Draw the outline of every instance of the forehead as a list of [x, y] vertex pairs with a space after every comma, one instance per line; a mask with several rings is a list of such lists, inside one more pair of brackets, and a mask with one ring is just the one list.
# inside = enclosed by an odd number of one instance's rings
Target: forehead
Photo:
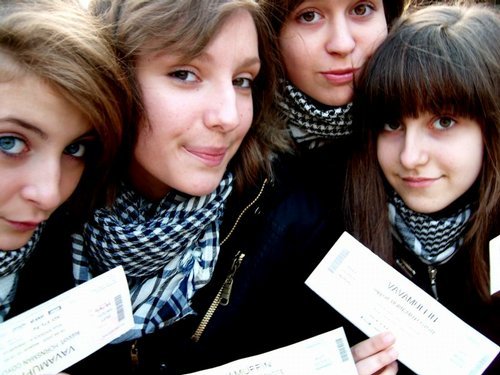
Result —
[[64, 95], [39, 77], [29, 73], [15, 75], [9, 79], [0, 80], [0, 120], [4, 128], [9, 124], [27, 124], [31, 127], [37, 129], [38, 134], [44, 134], [46, 138], [60, 139], [64, 142], [72, 140], [88, 132], [92, 127], [83, 112], [66, 99]]

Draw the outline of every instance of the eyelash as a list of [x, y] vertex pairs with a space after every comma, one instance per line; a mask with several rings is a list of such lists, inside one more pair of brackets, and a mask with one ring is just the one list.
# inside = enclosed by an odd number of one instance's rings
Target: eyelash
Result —
[[[25, 140], [17, 136], [11, 135], [4, 135], [0, 136], [0, 152], [10, 157], [19, 157], [22, 153], [26, 152], [27, 148], [28, 148]], [[5, 149], [5, 145], [4, 143], [5, 141], [10, 142], [8, 141], [13, 142], [13, 146], [12, 147], [10, 147], [15, 149], [18, 143], [22, 143], [23, 147], [21, 151], [17, 152], [13, 152], [9, 150]]]
[[[0, 152], [8, 157], [14, 158], [18, 158], [29, 151], [29, 148], [26, 141], [19, 136], [9, 135], [0, 135]], [[64, 149], [63, 153], [74, 159], [79, 160], [86, 158], [90, 147], [90, 142], [86, 141], [78, 141], [69, 145]], [[76, 145], [79, 146], [78, 150], [76, 154], [80, 153], [82, 155], [76, 155], [69, 150], [69, 148]], [[12, 142], [13, 146], [7, 149], [5, 147], [4, 141]], [[18, 149], [22, 145], [22, 150], [12, 152], [11, 149], [16, 149], [16, 145]]]
[[[179, 80], [185, 82], [194, 82], [199, 81], [197, 75], [193, 72], [187, 69], [179, 69], [169, 73], [168, 72], [168, 76]], [[194, 80], [190, 80], [186, 79], [191, 75], [192, 75], [197, 78]], [[185, 78], [180, 77], [185, 74]]]
[[[355, 5], [349, 12], [351, 15], [359, 17], [365, 17], [369, 15], [376, 10], [374, 5], [368, 2], [363, 2]], [[313, 23], [318, 21], [317, 17], [321, 17], [321, 13], [316, 10], [312, 9], [305, 9], [296, 14], [296, 18], [298, 22], [305, 23], [310, 24], [308, 23]], [[357, 14], [354, 12], [362, 7], [363, 7], [365, 13], [361, 14]], [[313, 19], [308, 21], [303, 18], [307, 15], [313, 15]]]
[[[167, 74], [171, 77], [187, 83], [199, 82], [200, 80], [197, 75], [193, 72], [187, 69], [179, 69]], [[252, 89], [253, 83], [253, 79], [248, 77], [238, 77], [233, 80], [233, 85], [234, 85], [242, 89]], [[186, 79], [191, 75], [196, 76], [196, 80], [190, 80]], [[181, 77], [185, 75], [185, 78]]]

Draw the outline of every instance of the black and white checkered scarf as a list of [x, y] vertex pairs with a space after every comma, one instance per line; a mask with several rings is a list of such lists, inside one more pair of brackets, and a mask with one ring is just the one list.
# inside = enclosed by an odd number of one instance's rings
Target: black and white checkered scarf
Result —
[[408, 249], [414, 252], [424, 263], [432, 265], [443, 263], [450, 259], [462, 245], [464, 232], [467, 226], [472, 213], [470, 204], [464, 205], [445, 217], [435, 218], [429, 215], [416, 212], [407, 207], [403, 201], [398, 195], [394, 194], [388, 203], [389, 213], [389, 219], [392, 225], [393, 232], [400, 242]]
[[44, 225], [43, 223], [39, 225], [26, 245], [18, 249], [5, 251], [0, 249], [0, 322], [2, 322], [9, 311], [15, 294], [18, 276], [18, 273], [26, 263], [33, 252], [39, 240]]
[[130, 340], [155, 331], [193, 312], [190, 306], [190, 301], [195, 292], [206, 284], [211, 278], [220, 247], [219, 242], [219, 228], [226, 201], [232, 189], [233, 176], [228, 173], [213, 193], [200, 197], [193, 197], [171, 192], [160, 203], [151, 203], [130, 189], [123, 190], [112, 207], [98, 210], [91, 221], [86, 224], [82, 235], [73, 235], [73, 245], [74, 275], [78, 284], [86, 281], [96, 275], [120, 265], [124, 268], [130, 287], [135, 326], [132, 330], [113, 342]]
[[320, 146], [329, 140], [349, 136], [352, 132], [352, 102], [343, 106], [331, 107], [327, 109], [321, 109], [306, 95], [288, 81], [282, 81], [283, 88], [281, 97], [278, 102], [284, 116], [286, 117], [288, 126], [292, 136], [297, 143], [304, 143], [309, 148], [314, 148]]

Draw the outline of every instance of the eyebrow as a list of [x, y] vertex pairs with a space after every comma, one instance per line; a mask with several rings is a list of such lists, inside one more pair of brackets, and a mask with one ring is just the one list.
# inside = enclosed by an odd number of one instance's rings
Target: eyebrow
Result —
[[44, 140], [48, 139], [48, 135], [40, 129], [37, 127], [24, 121], [17, 118], [7, 117], [3, 117], [5, 118], [0, 118], [0, 122], [6, 122], [13, 123], [23, 128], [33, 132], [37, 134]]
[[[0, 123], [4, 122], [13, 123], [23, 128], [33, 132], [37, 134], [41, 139], [46, 140], [48, 139], [48, 135], [43, 131], [39, 128], [31, 124], [17, 118], [7, 117], [3, 117], [5, 118], [0, 118]], [[95, 128], [93, 128], [75, 138], [72, 142], [76, 142], [85, 138], [98, 138]]]
[[[259, 56], [252, 56], [243, 60], [239, 65], [239, 67], [244, 67], [256, 65], [260, 65], [261, 63]], [[201, 54], [193, 58], [193, 60], [198, 60], [196, 59], [202, 60], [206, 60], [212, 64], [215, 59], [215, 57], [205, 52], [202, 52]]]

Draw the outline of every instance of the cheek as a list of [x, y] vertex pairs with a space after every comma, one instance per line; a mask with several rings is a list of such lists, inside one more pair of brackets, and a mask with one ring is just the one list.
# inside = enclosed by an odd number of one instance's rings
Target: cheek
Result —
[[392, 142], [388, 142], [385, 138], [379, 137], [377, 141], [377, 159], [380, 166], [383, 172], [386, 176], [390, 174], [389, 172], [391, 168], [393, 168], [398, 165], [398, 155], [395, 146]]
[[238, 132], [239, 136], [241, 139], [247, 134], [249, 130], [252, 125], [253, 117], [253, 103], [251, 99], [249, 101], [247, 100], [241, 105], [240, 106], [240, 125], [238, 128]]
[[374, 52], [386, 38], [388, 33], [386, 23], [385, 24], [385, 17], [378, 25], [376, 29], [372, 28], [368, 29], [365, 29], [362, 35], [360, 35], [359, 40], [363, 41], [362, 58], [364, 63]]
[[462, 155], [467, 156], [460, 165], [457, 165], [456, 168], [457, 174], [462, 176], [465, 183], [470, 186], [476, 181], [478, 177], [481, 172], [483, 165], [483, 147], [476, 149], [476, 152], [471, 151], [466, 153], [462, 153]]
[[83, 162], [79, 163], [82, 165], [75, 166], [73, 160], [73, 165], [64, 165], [61, 174], [61, 204], [68, 199], [75, 190], [79, 183], [83, 174], [85, 166]]
[[308, 45], [298, 34], [294, 33], [285, 33], [280, 39], [279, 45], [281, 57], [287, 71], [290, 70], [294, 71], [298, 66], [302, 65], [309, 60]]

